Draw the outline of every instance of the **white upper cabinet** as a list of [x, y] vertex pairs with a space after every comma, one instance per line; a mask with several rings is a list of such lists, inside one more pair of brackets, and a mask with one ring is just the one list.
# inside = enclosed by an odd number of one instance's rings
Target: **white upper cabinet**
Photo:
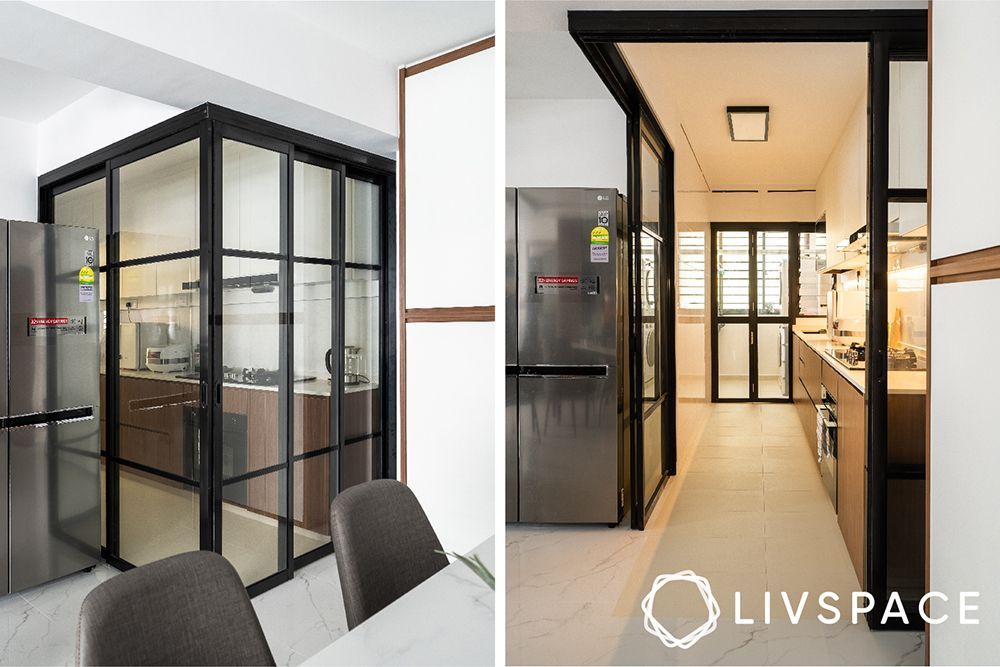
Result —
[[280, 253], [281, 162], [282, 154], [266, 149], [223, 138], [223, 247], [232, 249]]
[[119, 169], [120, 211], [119, 215], [120, 235], [119, 253], [122, 260], [148, 257], [198, 248], [200, 236], [199, 213], [199, 141], [195, 139], [123, 166]]
[[928, 128], [927, 76], [928, 70], [926, 62], [909, 62], [895, 61], [890, 64], [890, 115], [889, 188], [927, 188], [927, 150]]
[[294, 183], [294, 219], [293, 232], [294, 254], [298, 256], [331, 259], [333, 250], [333, 191], [335, 174], [332, 170], [314, 165], [296, 161], [294, 165], [293, 179]]

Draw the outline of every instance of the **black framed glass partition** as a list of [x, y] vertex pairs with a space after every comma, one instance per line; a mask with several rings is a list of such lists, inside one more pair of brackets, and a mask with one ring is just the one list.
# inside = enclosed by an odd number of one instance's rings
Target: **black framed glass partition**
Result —
[[395, 455], [388, 451], [395, 429], [394, 256], [394, 161], [212, 105], [204, 105], [40, 177], [40, 221], [94, 227], [101, 231], [102, 400], [101, 425], [105, 557], [123, 569], [196, 548], [225, 554], [253, 595], [290, 578], [294, 568], [330, 552], [329, 504], [342, 489], [370, 479], [395, 476]]
[[825, 225], [821, 223], [711, 223], [711, 294], [712, 402], [787, 402], [791, 400], [791, 328], [798, 317], [825, 316], [826, 290], [830, 280], [816, 272], [825, 260]]

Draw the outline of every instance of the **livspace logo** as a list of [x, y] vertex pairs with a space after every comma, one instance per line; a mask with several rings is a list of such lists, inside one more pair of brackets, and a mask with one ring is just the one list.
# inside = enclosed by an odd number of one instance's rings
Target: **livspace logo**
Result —
[[[645, 630], [657, 638], [668, 648], [687, 649], [716, 630], [720, 616], [720, 608], [707, 579], [688, 569], [674, 574], [662, 574], [656, 577], [649, 592], [641, 602]], [[657, 594], [666, 584], [674, 581], [689, 582], [697, 587], [706, 605], [707, 617], [704, 623], [683, 637], [677, 638], [654, 616], [653, 609]], [[824, 611], [814, 617], [821, 623], [832, 625], [841, 622], [842, 613], [837, 604], [841, 599], [837, 593], [826, 591], [818, 595], [817, 603]], [[980, 607], [972, 602], [980, 597], [980, 592], [964, 591], [959, 594], [958, 623], [964, 625], [979, 625], [979, 619], [972, 616]], [[942, 592], [932, 591], [922, 596], [918, 605], [918, 613], [923, 622], [934, 626], [949, 621], [950, 615], [946, 613], [931, 617], [928, 605], [933, 598], [948, 603], [949, 597]], [[796, 602], [783, 590], [780, 595], [784, 612], [791, 623], [796, 626], [802, 619], [810, 593], [803, 591]], [[858, 624], [863, 614], [873, 611], [875, 604], [874, 596], [867, 592], [852, 592], [850, 600], [850, 616], [852, 624]], [[894, 618], [908, 624], [909, 620], [898, 592], [893, 591], [890, 595], [881, 619], [883, 625]], [[738, 590], [734, 594], [734, 622], [738, 625], [756, 624], [756, 619], [742, 617], [742, 593]], [[771, 591], [765, 591], [763, 595], [763, 623], [769, 625], [772, 621]]]

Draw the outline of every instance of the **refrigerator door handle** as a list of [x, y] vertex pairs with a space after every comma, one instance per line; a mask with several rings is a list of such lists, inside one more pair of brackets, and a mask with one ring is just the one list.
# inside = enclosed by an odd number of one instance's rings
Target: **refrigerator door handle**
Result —
[[518, 373], [519, 377], [578, 379], [583, 379], [595, 377], [607, 377], [609, 373], [609, 367], [605, 365], [533, 365], [520, 367]]
[[91, 420], [94, 416], [94, 406], [83, 406], [55, 411], [25, 414], [6, 418], [3, 425], [8, 428], [39, 428], [57, 424], [68, 423]]

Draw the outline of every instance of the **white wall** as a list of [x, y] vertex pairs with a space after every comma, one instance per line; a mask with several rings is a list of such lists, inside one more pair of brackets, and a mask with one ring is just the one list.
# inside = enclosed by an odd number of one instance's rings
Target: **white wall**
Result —
[[[953, 604], [946, 610], [953, 614], [947, 623], [931, 627], [930, 664], [994, 664], [997, 660], [997, 638], [1000, 633], [1000, 579], [996, 575], [996, 554], [1000, 549], [996, 510], [1000, 505], [996, 475], [1000, 461], [995, 415], [996, 378], [1000, 375], [1000, 359], [974, 351], [993, 347], [1000, 321], [995, 304], [1000, 302], [1000, 280], [935, 285], [931, 289], [931, 451], [929, 465], [930, 493], [930, 589], [946, 592], [953, 601], [961, 590], [980, 591], [979, 625], [958, 625]], [[995, 121], [1000, 99], [1000, 87], [993, 84], [1000, 59], [1000, 43], [993, 34], [1000, 21], [1000, 3], [943, 2], [934, 4], [932, 20], [933, 78], [932, 103], [931, 254], [936, 259], [1000, 244], [996, 199], [997, 156], [1000, 152], [1000, 127]], [[944, 605], [933, 603], [935, 614]]]
[[178, 114], [182, 109], [106, 88], [98, 88], [64, 108], [38, 125], [38, 142], [37, 173], [42, 174]]
[[[495, 305], [495, 218], [497, 190], [495, 180], [494, 49], [489, 49], [412, 76], [405, 82], [406, 274], [405, 308], [444, 308]], [[410, 323], [406, 325], [406, 480], [422, 504], [445, 549], [460, 552], [470, 551], [494, 532], [496, 358], [498, 329], [494, 322], [458, 323]]]
[[612, 99], [508, 99], [507, 103], [506, 138], [506, 186], [511, 187], [613, 187], [624, 193], [627, 187], [626, 121], [624, 112]]
[[0, 218], [31, 221], [36, 220], [37, 210], [37, 187], [35, 166], [37, 143], [37, 129], [35, 125], [0, 117], [0, 177]]
[[831, 265], [841, 261], [844, 255], [833, 250], [836, 244], [867, 223], [867, 92], [860, 95], [835, 147], [817, 182], [815, 219], [826, 214], [827, 262]]

